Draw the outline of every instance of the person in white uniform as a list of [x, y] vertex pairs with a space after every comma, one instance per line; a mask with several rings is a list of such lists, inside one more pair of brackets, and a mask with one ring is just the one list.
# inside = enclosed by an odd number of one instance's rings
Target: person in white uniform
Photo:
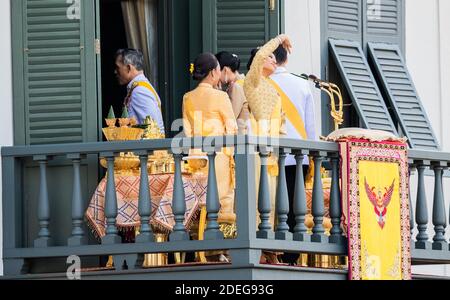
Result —
[[[277, 84], [286, 97], [293, 106], [289, 107], [283, 106], [283, 109], [286, 113], [287, 138], [309, 140], [317, 140], [315, 124], [315, 110], [314, 101], [310, 87], [309, 82], [290, 73], [287, 68], [288, 60], [288, 56], [287, 52], [283, 47], [279, 47], [274, 53], [276, 58], [278, 67], [277, 68], [270, 78]], [[293, 155], [290, 155], [286, 161], [286, 166], [295, 166], [295, 159]], [[290, 113], [288, 113], [288, 108], [292, 108], [295, 107], [294, 113], [298, 114], [299, 118], [290, 118]], [[308, 160], [306, 158], [303, 164], [308, 164]], [[282, 104], [286, 104], [284, 100]]]
[[[283, 110], [286, 114], [286, 125], [287, 133], [286, 138], [308, 140], [317, 140], [315, 124], [315, 107], [313, 98], [310, 87], [309, 82], [290, 73], [287, 68], [288, 60], [288, 53], [283, 47], [279, 47], [274, 53], [276, 58], [278, 67], [271, 76], [272, 82], [282, 99], [282, 106]], [[288, 223], [291, 231], [293, 231], [295, 224], [295, 217], [293, 213], [293, 202], [295, 186], [296, 168], [296, 161], [294, 155], [289, 155], [286, 159], [286, 175], [290, 206], [290, 211], [288, 217]], [[305, 178], [309, 163], [308, 157], [305, 156], [303, 163], [303, 169]], [[286, 256], [284, 259], [290, 260]]]

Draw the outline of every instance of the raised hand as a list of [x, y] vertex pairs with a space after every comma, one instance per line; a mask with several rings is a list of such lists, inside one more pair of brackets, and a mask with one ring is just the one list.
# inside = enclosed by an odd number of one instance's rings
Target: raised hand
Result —
[[288, 35], [284, 34], [281, 34], [277, 37], [280, 39], [280, 43], [288, 52], [290, 55], [292, 52], [292, 44]]

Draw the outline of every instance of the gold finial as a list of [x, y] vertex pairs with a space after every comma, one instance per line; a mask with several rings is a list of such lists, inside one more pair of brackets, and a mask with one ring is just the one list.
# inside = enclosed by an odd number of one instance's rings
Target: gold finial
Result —
[[128, 112], [127, 106], [124, 105], [123, 111], [120, 119], [119, 120], [120, 127], [128, 127], [126, 126], [130, 125], [129, 113]]
[[114, 111], [112, 106], [111, 105], [107, 118], [105, 120], [106, 123], [109, 128], [111, 128], [115, 127], [115, 126], [117, 119], [115, 116]]

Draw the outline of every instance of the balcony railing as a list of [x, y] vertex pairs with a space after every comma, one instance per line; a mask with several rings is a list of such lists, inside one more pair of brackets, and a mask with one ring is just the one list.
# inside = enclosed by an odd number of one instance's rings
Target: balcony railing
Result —
[[[222, 278], [254, 279], [259, 277], [252, 270], [264, 268], [279, 278], [324, 278], [330, 274], [323, 271], [289, 266], [261, 266], [260, 261], [261, 251], [273, 251], [341, 256], [347, 255], [347, 243], [340, 226], [341, 210], [338, 145], [334, 143], [281, 139], [269, 139], [262, 141], [254, 137], [239, 137], [151, 140], [140, 141], [9, 147], [2, 149], [3, 184], [3, 255], [5, 276], [43, 276], [35, 267], [40, 262], [52, 267], [51, 271], [65, 274], [67, 269], [66, 258], [73, 255], [85, 258], [112, 255], [116, 269], [102, 273], [93, 273], [97, 276], [110, 275], [123, 275], [122, 267], [125, 261], [128, 268], [128, 276], [134, 276], [140, 272], [144, 255], [150, 253], [165, 253], [196, 252], [214, 250], [229, 250], [232, 263], [213, 267], [198, 265], [194, 267], [180, 266], [183, 272], [196, 271], [192, 278], [212, 278], [208, 274], [226, 274]], [[141, 220], [149, 220], [151, 213], [147, 180], [147, 156], [156, 150], [167, 150], [175, 156], [175, 175], [172, 207], [176, 222], [167, 242], [157, 243], [152, 240], [153, 233], [150, 226], [142, 226], [135, 243], [121, 243], [116, 226], [117, 207], [113, 168], [115, 157], [121, 152], [132, 152], [141, 159], [141, 191], [139, 195], [139, 213]], [[220, 206], [216, 187], [216, 174], [213, 163], [209, 164], [207, 197], [206, 201], [208, 220], [204, 240], [190, 240], [183, 223], [186, 208], [181, 170], [181, 160], [194, 146], [208, 153], [209, 162], [214, 160], [217, 151], [224, 147], [235, 147], [236, 176], [235, 207], [237, 218], [237, 237], [233, 239], [223, 239], [220, 233], [217, 218]], [[418, 173], [418, 186], [416, 206], [411, 205], [411, 228], [418, 228], [412, 239], [412, 251], [413, 263], [443, 263], [450, 262], [449, 242], [444, 237], [447, 224], [443, 188], [443, 171], [450, 166], [450, 153], [409, 151], [410, 170]], [[107, 220], [106, 236], [98, 243], [88, 242], [89, 233], [83, 229], [83, 217], [86, 207], [82, 194], [80, 166], [86, 158], [94, 156], [96, 162], [100, 156], [108, 161], [105, 213]], [[71, 215], [62, 216], [71, 226], [71, 234], [55, 244], [53, 236], [61, 236], [57, 228], [50, 231], [52, 220], [56, 217], [51, 211], [52, 203], [61, 200], [50, 196], [49, 188], [58, 189], [49, 182], [49, 161], [57, 159], [72, 165], [73, 182], [71, 190], [60, 191], [72, 194]], [[255, 187], [255, 150], [265, 162], [269, 153], [276, 150], [279, 154], [279, 172], [276, 197], [276, 212], [278, 223], [273, 230], [269, 222], [270, 204], [267, 166], [262, 164], [259, 192]], [[297, 162], [297, 171], [293, 209], [297, 225], [291, 233], [286, 223], [289, 210], [288, 194], [284, 167], [284, 161], [287, 153], [295, 154]], [[312, 213], [315, 223], [310, 234], [304, 223], [307, 212], [305, 186], [302, 164], [304, 155], [309, 155], [315, 161], [314, 183], [312, 197]], [[24, 198], [24, 186], [29, 177], [24, 175], [25, 162], [32, 160], [39, 171], [37, 188], [33, 192], [38, 194], [37, 205], [30, 205]], [[331, 170], [330, 216], [333, 227], [327, 236], [322, 223], [325, 214], [323, 191], [320, 168], [324, 165]], [[424, 177], [428, 168], [434, 172], [435, 181], [432, 222], [434, 226], [434, 236], [427, 236], [429, 222]], [[25, 222], [31, 215], [38, 220], [38, 232], [32, 233]], [[168, 269], [160, 268], [151, 274], [171, 272], [171, 278], [176, 279], [174, 268]], [[338, 270], [333, 273], [334, 278], [345, 279], [346, 270]], [[256, 210], [261, 214], [261, 225], [256, 226]]]

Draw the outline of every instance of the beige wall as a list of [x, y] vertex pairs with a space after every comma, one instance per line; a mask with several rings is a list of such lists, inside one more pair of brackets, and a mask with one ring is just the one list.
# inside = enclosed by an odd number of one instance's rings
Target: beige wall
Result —
[[[11, 63], [11, 37], [10, 30], [11, 32], [10, 9], [10, 1], [0, 1], [0, 39], [3, 43], [0, 43], [0, 54], [2, 58], [2, 68], [0, 68], [0, 105], [2, 114], [1, 115], [2, 124], [0, 127], [0, 146], [12, 145], [13, 141], [12, 99], [12, 86]], [[3, 246], [2, 245], [2, 215], [1, 210], [2, 200], [2, 187], [0, 183], [0, 276], [3, 274], [3, 264], [1, 259]], [[0, 182], [2, 182], [1, 179], [1, 172], [0, 175]], [[1, 166], [1, 160], [0, 162], [0, 168]]]
[[446, 0], [406, 0], [406, 56], [408, 67], [411, 73], [430, 120], [444, 151], [450, 152], [450, 132], [448, 129], [450, 122], [448, 117], [450, 114], [450, 92], [446, 89], [450, 83], [450, 19], [447, 17], [450, 13], [450, 1]]
[[[406, 57], [408, 67], [424, 106], [444, 152], [450, 152], [450, 93], [447, 89], [450, 84], [450, 19], [446, 16], [450, 15], [450, 0], [406, 0]], [[434, 178], [429, 176], [426, 180], [428, 207], [430, 222], [428, 230], [431, 239], [433, 235], [432, 216], [432, 209]], [[418, 273], [450, 276], [450, 266], [428, 266], [426, 267], [414, 267], [413, 270]], [[449, 218], [450, 192], [450, 179], [444, 179], [444, 193], [446, 197], [446, 210], [447, 222]], [[416, 177], [412, 178], [411, 190], [414, 200], [416, 193]]]
[[450, 14], [450, 1], [444, 0], [439, 0], [438, 11], [439, 11], [440, 35], [440, 63], [441, 88], [440, 86], [441, 94], [441, 117], [442, 121], [441, 126], [442, 135], [441, 142], [445, 151], [450, 152], [450, 130], [448, 130], [450, 126], [450, 91], [449, 87], [450, 81], [450, 18], [448, 17]]

